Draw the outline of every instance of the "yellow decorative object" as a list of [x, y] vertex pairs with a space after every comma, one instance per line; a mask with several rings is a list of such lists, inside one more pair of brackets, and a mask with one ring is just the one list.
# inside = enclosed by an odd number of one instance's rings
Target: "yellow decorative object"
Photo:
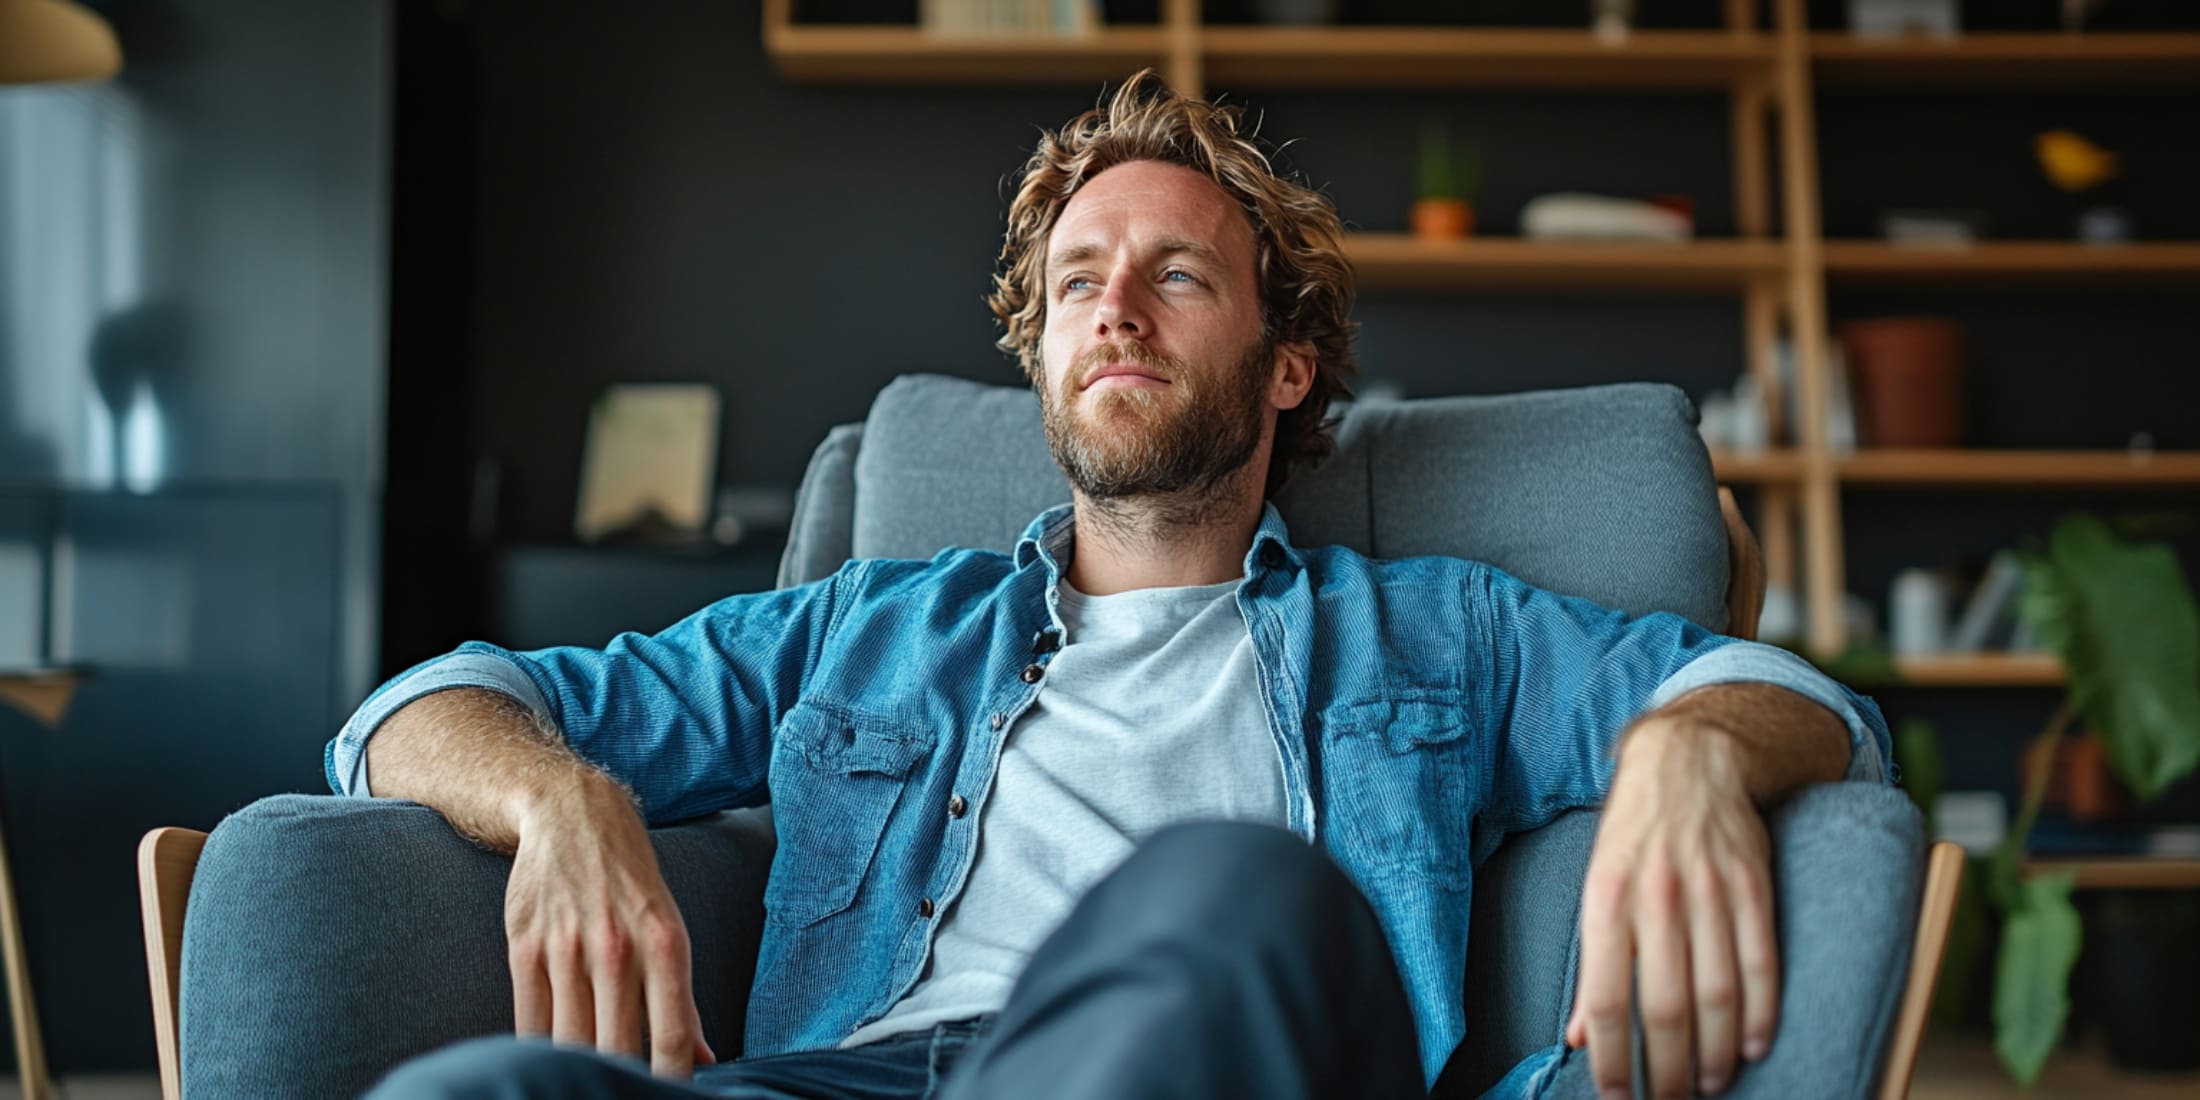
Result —
[[2035, 150], [2043, 171], [2057, 188], [2071, 192], [2086, 191], [2115, 176], [2118, 171], [2118, 154], [2100, 148], [2081, 135], [2069, 130], [2055, 130], [2038, 134]]
[[123, 57], [111, 27], [101, 16], [69, 0], [0, 0], [0, 84], [105, 80], [120, 71]]

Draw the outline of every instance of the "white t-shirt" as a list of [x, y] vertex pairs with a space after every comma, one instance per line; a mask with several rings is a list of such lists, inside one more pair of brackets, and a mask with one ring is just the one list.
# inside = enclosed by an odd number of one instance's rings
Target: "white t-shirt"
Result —
[[1281, 757], [1261, 710], [1255, 652], [1230, 582], [1196, 587], [1145, 589], [1104, 596], [1079, 594], [1065, 582], [1059, 587], [1064, 646], [1050, 663], [1034, 703], [1008, 731], [994, 788], [981, 807], [979, 841], [967, 885], [938, 928], [925, 972], [911, 991], [881, 1018], [851, 1034], [843, 1047], [1000, 1010], [1030, 956], [1088, 889], [1162, 827], [1195, 820], [1223, 819], [1286, 824]]

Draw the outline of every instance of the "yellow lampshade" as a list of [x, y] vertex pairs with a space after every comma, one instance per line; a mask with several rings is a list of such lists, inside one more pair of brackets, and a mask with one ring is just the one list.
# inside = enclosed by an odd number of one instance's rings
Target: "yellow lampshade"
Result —
[[0, 0], [0, 84], [102, 80], [119, 72], [122, 62], [121, 52], [111, 27], [101, 16], [69, 0]]

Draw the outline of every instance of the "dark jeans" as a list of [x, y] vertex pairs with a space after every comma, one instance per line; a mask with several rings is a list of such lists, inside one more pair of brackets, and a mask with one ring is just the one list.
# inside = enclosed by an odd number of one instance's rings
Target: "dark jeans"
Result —
[[1258, 1097], [1267, 1100], [1345, 1096], [1372, 1098], [1422, 1096], [1425, 1090], [1410, 1012], [1386, 943], [1370, 908], [1345, 876], [1322, 854], [1283, 830], [1243, 824], [1206, 823], [1174, 827], [1153, 837], [1088, 894], [1034, 955], [1000, 1015], [899, 1036], [854, 1049], [792, 1053], [702, 1068], [691, 1085], [655, 1080], [637, 1063], [531, 1040], [493, 1038], [458, 1044], [403, 1065], [370, 1094], [377, 1100], [488, 1100], [745, 1098], [759, 1100], [975, 1100]]

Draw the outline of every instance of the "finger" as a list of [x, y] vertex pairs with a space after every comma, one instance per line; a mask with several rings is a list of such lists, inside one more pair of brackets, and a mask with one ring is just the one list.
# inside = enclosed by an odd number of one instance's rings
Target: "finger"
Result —
[[597, 944], [593, 953], [591, 974], [594, 993], [595, 1035], [597, 1050], [638, 1058], [643, 1056], [643, 1033], [641, 980], [634, 966], [630, 941], [621, 938]]
[[1691, 1089], [1692, 1040], [1691, 967], [1680, 875], [1660, 862], [1639, 870], [1639, 898], [1637, 906], [1639, 992], [1651, 1096], [1660, 1098], [1689, 1096]]
[[1732, 1080], [1739, 1042], [1739, 981], [1729, 904], [1723, 878], [1708, 863], [1697, 866], [1688, 877], [1688, 913], [1693, 989], [1696, 1072], [1700, 1092], [1719, 1093]]
[[660, 1077], [686, 1079], [692, 1076], [693, 1068], [698, 1061], [695, 1050], [702, 1042], [698, 1011], [692, 995], [686, 952], [683, 944], [678, 965], [672, 965], [655, 952], [645, 985], [649, 1022], [649, 1054], [652, 1073]]
[[1730, 876], [1729, 886], [1734, 924], [1736, 954], [1741, 976], [1742, 1055], [1751, 1061], [1763, 1059], [1778, 1028], [1780, 997], [1780, 973], [1769, 872], [1762, 864], [1755, 864], [1742, 873]]
[[553, 944], [548, 951], [548, 966], [551, 988], [551, 1035], [554, 1042], [566, 1045], [594, 1046], [593, 999], [584, 958], [578, 941], [565, 944]]
[[547, 1036], [551, 1030], [551, 988], [540, 950], [530, 940], [514, 939], [509, 954], [509, 964], [512, 976], [514, 1001], [514, 1031], [522, 1036]]
[[1582, 962], [1576, 1000], [1583, 1041], [1590, 1051], [1592, 1075], [1600, 1091], [1625, 1090], [1630, 1081], [1632, 976], [1634, 961], [1634, 944], [1626, 913], [1629, 882], [1625, 873], [1599, 875], [1593, 872], [1584, 888], [1582, 922]]

